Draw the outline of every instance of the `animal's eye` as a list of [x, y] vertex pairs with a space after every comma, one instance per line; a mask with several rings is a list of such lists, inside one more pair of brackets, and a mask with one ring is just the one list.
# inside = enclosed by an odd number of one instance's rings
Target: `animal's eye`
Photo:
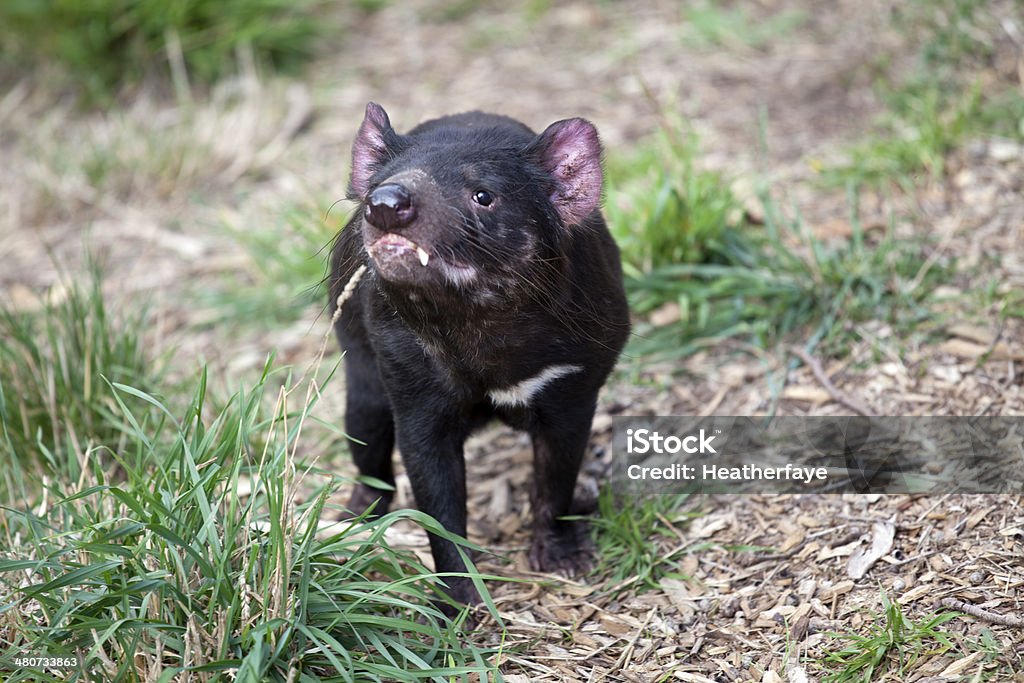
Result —
[[492, 204], [494, 200], [493, 196], [485, 190], [479, 190], [473, 193], [472, 200], [480, 206], [486, 207]]

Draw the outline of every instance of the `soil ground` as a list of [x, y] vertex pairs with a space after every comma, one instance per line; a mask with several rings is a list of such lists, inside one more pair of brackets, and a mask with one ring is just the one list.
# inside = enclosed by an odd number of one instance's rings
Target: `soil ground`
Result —
[[[176, 373], [190, 377], [198, 359], [209, 363], [230, 384], [259, 370], [268, 351], [301, 368], [313, 361], [328, 323], [316, 308], [292, 326], [251, 334], [202, 323], [210, 314], [195, 298], [196, 283], [257, 280], [258, 265], [212, 224], [226, 222], [241, 229], [286, 206], [307, 206], [345, 194], [350, 145], [368, 99], [385, 105], [399, 131], [438, 114], [473, 109], [500, 111], [538, 128], [576, 114], [594, 120], [609, 151], [625, 149], [658, 127], [667, 111], [680, 112], [702, 136], [702, 163], [724, 171], [742, 196], [761, 177], [823, 238], [849, 235], [848, 207], [843, 193], [821, 190], [814, 172], [865, 133], [882, 108], [873, 89], [878, 54], [893, 55], [893, 70], [914, 53], [893, 25], [893, 2], [791, 0], [749, 3], [753, 26], [785, 12], [799, 12], [800, 25], [755, 46], [736, 37], [702, 42], [675, 2], [557, 3], [534, 18], [521, 2], [492, 3], [449, 21], [439, 0], [417, 0], [350, 17], [351, 28], [303, 80], [262, 79], [249, 72], [189, 106], [148, 91], [110, 111], [82, 113], [26, 79], [0, 98], [0, 252], [0, 295], [16, 306], [33, 307], [41, 296], [59, 296], [62, 278], [82, 275], [87, 251], [104, 256], [111, 296], [155, 301], [154, 344], [176, 350]], [[1019, 496], [795, 495], [691, 498], [698, 520], [678, 529], [677, 548], [694, 546], [677, 568], [689, 580], [663, 580], [660, 590], [624, 591], [612, 599], [597, 583], [532, 575], [526, 565], [530, 455], [527, 439], [496, 427], [475, 437], [468, 446], [472, 538], [512, 561], [482, 561], [482, 570], [532, 581], [492, 587], [510, 633], [503, 669], [509, 681], [772, 681], [820, 675], [819, 659], [837, 646], [827, 632], [861, 633], [881, 615], [880, 588], [916, 619], [938, 608], [940, 598], [955, 598], [1004, 616], [1022, 614], [1024, 513]], [[1001, 296], [1024, 287], [1024, 149], [1009, 140], [977, 139], [952, 156], [943, 181], [920, 182], [915, 194], [867, 194], [860, 208], [866, 225], [897, 215], [903, 235], [936, 238], [933, 265], [957, 259], [959, 272], [935, 293], [937, 309], [953, 321], [939, 338], [908, 347], [883, 323], [861, 325], [848, 357], [821, 360], [830, 382], [880, 415], [1024, 415], [1024, 324], [998, 315]], [[620, 372], [604, 392], [583, 487], [593, 489], [605, 475], [611, 415], [761, 415], [781, 391], [780, 414], [848, 414], [785, 347], [763, 352], [725, 343], [681, 361]], [[1024, 630], [967, 615], [947, 623], [946, 630], [992, 647], [924, 655], [908, 672], [884, 680], [1024, 680]], [[862, 578], [850, 576], [849, 557], [889, 529], [894, 544]], [[318, 418], [341, 423], [342, 387], [318, 406]], [[964, 306], [965, 294], [991, 287], [990, 303]], [[424, 538], [397, 530], [393, 540], [424, 550]], [[743, 546], [773, 548], [770, 554], [728, 550]]]

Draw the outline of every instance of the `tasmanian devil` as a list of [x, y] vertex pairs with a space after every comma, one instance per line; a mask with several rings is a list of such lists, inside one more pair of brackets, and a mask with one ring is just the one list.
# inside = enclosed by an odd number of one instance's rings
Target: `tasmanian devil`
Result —
[[[370, 102], [353, 146], [349, 195], [360, 207], [336, 239], [331, 261], [331, 307], [361, 264], [368, 268], [336, 320], [335, 329], [345, 353], [346, 427], [358, 473], [393, 485], [392, 454], [396, 439], [419, 508], [456, 535], [466, 535], [467, 500], [463, 444], [470, 433], [494, 417], [531, 434], [535, 477], [531, 493], [534, 527], [529, 563], [538, 571], [575, 570], [589, 563], [586, 529], [561, 517], [570, 513], [575, 482], [588, 439], [598, 394], [627, 338], [629, 323], [618, 250], [598, 209], [602, 188], [601, 146], [594, 125], [580, 118], [557, 121], [539, 135], [510, 117], [474, 112], [442, 117], [398, 135], [381, 107]], [[393, 493], [360, 482], [348, 502], [351, 512], [362, 513], [376, 500], [375, 514], [387, 510]], [[466, 569], [453, 543], [432, 535], [429, 540], [437, 572], [462, 572]], [[448, 578], [449, 595], [465, 604], [480, 599], [468, 579]]]

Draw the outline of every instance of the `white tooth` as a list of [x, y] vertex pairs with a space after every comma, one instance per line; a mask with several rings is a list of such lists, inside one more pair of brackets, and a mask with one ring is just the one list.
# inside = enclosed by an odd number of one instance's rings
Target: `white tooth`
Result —
[[421, 247], [417, 247], [417, 251], [419, 258], [419, 260], [422, 266], [427, 266], [429, 261], [429, 254]]

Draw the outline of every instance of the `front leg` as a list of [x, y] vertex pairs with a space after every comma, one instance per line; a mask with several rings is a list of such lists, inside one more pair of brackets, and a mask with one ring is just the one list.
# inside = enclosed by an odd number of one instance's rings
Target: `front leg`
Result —
[[534, 516], [534, 533], [529, 555], [531, 567], [536, 570], [548, 572], [561, 571], [576, 573], [589, 567], [593, 548], [588, 533], [588, 526], [585, 522], [559, 519], [573, 512], [573, 496], [576, 480], [589, 438], [596, 401], [595, 397], [589, 400], [585, 399], [574, 407], [567, 409], [564, 402], [559, 405], [559, 410], [539, 410], [531, 432], [534, 459], [534, 480], [531, 499]]
[[389, 486], [383, 490], [362, 482], [356, 484], [347, 506], [347, 516], [359, 516], [375, 503], [374, 515], [382, 515], [388, 511], [394, 492], [394, 480], [392, 458], [395, 439], [392, 409], [378, 368], [377, 359], [367, 336], [360, 312], [360, 300], [350, 300], [350, 308], [344, 310], [335, 328], [345, 354], [344, 360], [346, 381], [346, 432], [351, 437], [350, 450], [360, 476], [376, 478]]
[[[398, 444], [411, 485], [418, 509], [436, 519], [445, 530], [464, 538], [467, 531], [467, 498], [463, 444], [469, 429], [459, 418], [444, 411], [430, 410], [429, 402], [420, 397], [416, 404], [405, 410], [399, 406], [396, 412]], [[434, 534], [428, 534], [436, 573], [465, 572], [469, 569], [462, 559], [455, 544]], [[470, 579], [465, 577], [444, 577], [449, 596], [463, 604], [480, 603], [480, 598]]]

